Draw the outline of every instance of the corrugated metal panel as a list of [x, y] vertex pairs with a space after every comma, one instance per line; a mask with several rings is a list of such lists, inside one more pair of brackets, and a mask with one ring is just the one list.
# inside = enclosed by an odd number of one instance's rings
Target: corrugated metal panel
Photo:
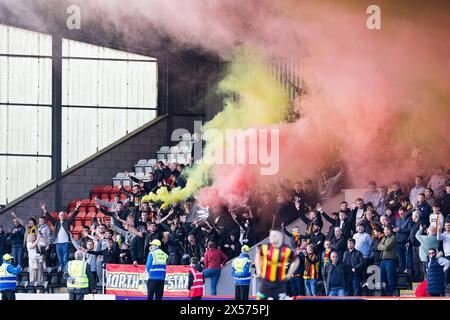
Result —
[[28, 191], [33, 189], [51, 178], [51, 158], [25, 157], [12, 157], [0, 156], [0, 203], [6, 204]]
[[11, 106], [0, 106], [0, 116], [2, 119], [2, 124], [0, 128], [0, 153], [31, 154], [38, 154], [51, 155], [51, 108], [47, 107]]
[[34, 32], [28, 30], [16, 28], [4, 25], [0, 25], [0, 54], [11, 54], [34, 55], [38, 55], [51, 56], [52, 50], [52, 37], [46, 34]]
[[63, 39], [62, 51], [63, 57], [75, 57], [94, 58], [111, 59], [144, 60], [155, 60], [155, 58], [117, 50], [85, 43], [67, 39]]
[[12, 57], [1, 56], [0, 59], [0, 102], [35, 104], [51, 104], [51, 59]]
[[155, 108], [157, 103], [157, 66], [155, 62], [136, 62], [89, 60], [63, 59], [63, 105], [106, 106], [116, 107]]
[[[63, 139], [62, 156], [63, 170], [67, 169], [119, 139], [156, 117], [156, 111], [147, 108], [156, 108], [157, 102], [157, 64], [152, 58], [64, 39], [63, 44], [63, 105], [69, 105], [69, 108], [63, 108]], [[148, 61], [124, 61], [72, 59], [69, 57], [80, 57], [102, 59], [135, 59]], [[147, 109], [142, 111], [136, 110], [101, 108], [95, 106], [124, 108], [129, 107]], [[80, 108], [75, 108], [72, 106], [92, 106], [92, 109]]]
[[156, 111], [150, 110], [141, 110], [94, 109], [72, 108], [63, 108], [63, 130], [62, 139], [63, 143], [62, 150], [62, 169], [65, 170], [100, 150], [153, 119], [157, 116]]

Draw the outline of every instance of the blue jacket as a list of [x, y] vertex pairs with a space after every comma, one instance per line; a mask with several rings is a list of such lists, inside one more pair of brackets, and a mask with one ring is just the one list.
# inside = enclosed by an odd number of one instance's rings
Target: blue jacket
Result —
[[427, 265], [427, 294], [443, 294], [445, 291], [445, 274], [443, 270], [444, 266], [440, 265], [437, 258], [432, 258]]
[[165, 280], [167, 259], [168, 257], [166, 253], [159, 248], [155, 250], [150, 252], [149, 252], [146, 265], [146, 269], [150, 280]]
[[232, 266], [232, 275], [234, 278], [234, 284], [237, 285], [250, 285], [251, 277], [251, 268], [252, 262], [248, 254], [246, 253], [242, 253], [233, 261]]
[[3, 261], [3, 263], [0, 267], [0, 291], [7, 290], [11, 290], [15, 291], [16, 289], [16, 276], [19, 275], [22, 269], [20, 265], [16, 267], [14, 267], [11, 263], [7, 261]]
[[396, 234], [396, 238], [398, 243], [407, 243], [409, 240], [410, 232], [414, 224], [414, 223], [411, 218], [411, 215], [407, 215], [403, 221], [400, 216], [396, 219], [395, 226], [399, 228], [399, 230]]

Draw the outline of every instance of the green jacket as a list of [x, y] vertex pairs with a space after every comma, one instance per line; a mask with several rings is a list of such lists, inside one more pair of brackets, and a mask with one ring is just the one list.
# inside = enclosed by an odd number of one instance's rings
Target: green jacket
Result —
[[394, 234], [389, 236], [384, 236], [380, 242], [377, 247], [378, 250], [382, 252], [381, 258], [384, 260], [390, 259], [395, 260], [397, 257], [397, 253], [396, 248], [397, 240]]

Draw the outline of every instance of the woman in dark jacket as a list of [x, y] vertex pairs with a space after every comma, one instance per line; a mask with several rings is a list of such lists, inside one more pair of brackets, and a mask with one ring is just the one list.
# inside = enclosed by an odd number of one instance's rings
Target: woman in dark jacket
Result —
[[450, 262], [446, 259], [441, 257], [437, 257], [436, 249], [431, 248], [428, 250], [429, 260], [427, 266], [427, 293], [431, 296], [440, 296], [444, 295], [445, 291], [445, 271], [449, 268]]

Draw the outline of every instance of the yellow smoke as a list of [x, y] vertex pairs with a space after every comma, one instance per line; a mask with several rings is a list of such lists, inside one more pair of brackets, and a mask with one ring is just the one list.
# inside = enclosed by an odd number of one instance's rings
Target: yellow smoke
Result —
[[[213, 157], [218, 148], [226, 148], [224, 138], [226, 129], [245, 129], [259, 127], [263, 127], [283, 121], [289, 106], [289, 99], [286, 91], [271, 73], [270, 63], [249, 49], [240, 48], [235, 53], [224, 78], [218, 85], [218, 91], [231, 96], [225, 100], [224, 109], [211, 120], [205, 124], [204, 131], [210, 134], [203, 153], [204, 157]], [[212, 166], [211, 161], [202, 161], [187, 171], [187, 184], [184, 189], [174, 188], [169, 192], [164, 186], [155, 193], [151, 193], [147, 196], [143, 197], [142, 201], [163, 201], [162, 209], [172, 203], [181, 201], [196, 194], [200, 189], [208, 184], [208, 179]]]

